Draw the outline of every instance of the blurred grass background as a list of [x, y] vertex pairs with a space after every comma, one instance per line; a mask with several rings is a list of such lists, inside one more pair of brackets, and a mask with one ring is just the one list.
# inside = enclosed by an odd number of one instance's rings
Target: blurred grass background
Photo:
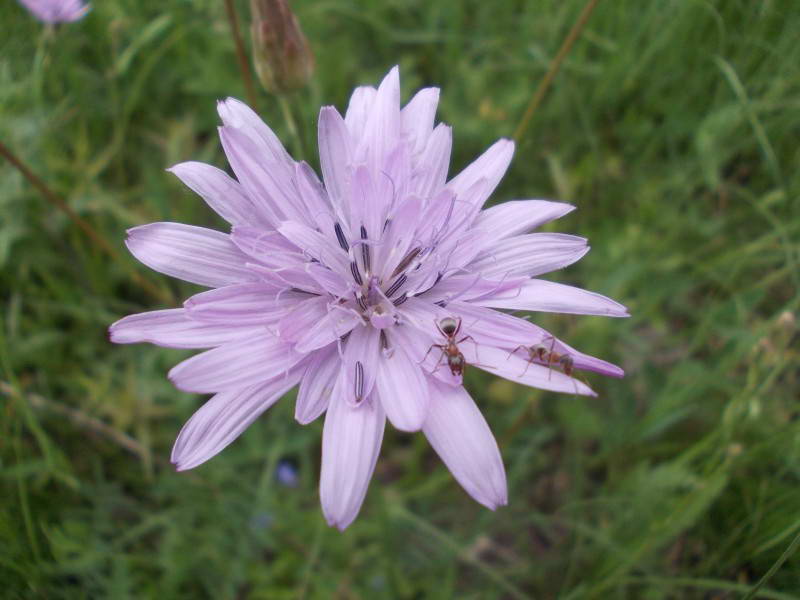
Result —
[[[797, 333], [800, 167], [800, 11], [793, 0], [662, 1], [621, 0], [600, 2], [536, 115], [494, 200], [535, 197], [569, 200], [580, 208], [552, 228], [590, 237], [592, 253], [556, 278], [612, 296], [630, 306], [631, 319], [535, 315], [536, 320], [584, 351], [621, 363], [628, 377], [615, 381], [588, 374], [599, 399], [555, 395], [470, 373], [467, 383], [499, 440], [509, 476], [510, 505], [493, 514], [475, 503], [460, 489], [421, 436], [388, 432], [362, 516], [343, 534], [324, 525], [317, 494], [321, 425], [297, 426], [289, 397], [272, 409], [221, 455], [193, 472], [176, 474], [166, 460], [178, 429], [203, 399], [178, 392], [165, 379], [167, 369], [190, 353], [147, 346], [113, 347], [106, 338], [107, 324], [129, 313], [175, 305], [194, 290], [137, 265], [122, 246], [125, 228], [161, 219], [221, 227], [222, 223], [164, 168], [187, 159], [226, 165], [216, 134], [215, 100], [244, 94], [222, 1], [97, 0], [85, 20], [51, 31], [36, 22], [13, 0], [0, 3], [0, 138], [122, 254], [113, 261], [5, 162], [0, 162], [0, 368], [0, 598], [643, 598], [741, 598], [773, 567], [779, 567], [754, 597], [800, 599], [800, 557], [784, 553], [800, 530], [800, 437]], [[296, 0], [293, 5], [317, 55], [317, 73], [311, 88], [291, 99], [307, 148], [313, 149], [318, 106], [333, 103], [343, 110], [354, 85], [376, 83], [392, 64], [400, 63], [404, 98], [423, 84], [443, 89], [439, 118], [454, 125], [453, 174], [498, 137], [511, 135], [530, 97], [583, 5], [582, 0], [485, 2], [436, 0]], [[289, 135], [274, 98], [260, 92], [258, 110], [285, 141]], [[135, 272], [158, 286], [157, 299], [132, 278]], [[244, 29], [248, 3], [240, 1]]]

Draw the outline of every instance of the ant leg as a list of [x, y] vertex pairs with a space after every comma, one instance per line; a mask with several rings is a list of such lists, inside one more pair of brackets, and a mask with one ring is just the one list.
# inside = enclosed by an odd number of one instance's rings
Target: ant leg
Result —
[[513, 355], [520, 349], [527, 350], [527, 348], [526, 347], [522, 345], [519, 345], [515, 348], [508, 354], [507, 359], [508, 360]]
[[442, 361], [442, 359], [446, 354], [446, 350], [442, 349], [439, 359], [438, 359], [436, 364], [433, 369], [430, 373], [431, 375], [435, 373], [441, 365]]
[[422, 364], [427, 358], [431, 350], [435, 347], [441, 349], [444, 354], [445, 347], [444, 345], [438, 344], [432, 344], [424, 356], [418, 363], [418, 364]]
[[476, 358], [478, 362], [480, 361], [478, 353], [478, 345], [474, 338], [470, 335], [466, 335], [456, 342], [459, 344], [467, 340], [471, 340], [475, 347]]

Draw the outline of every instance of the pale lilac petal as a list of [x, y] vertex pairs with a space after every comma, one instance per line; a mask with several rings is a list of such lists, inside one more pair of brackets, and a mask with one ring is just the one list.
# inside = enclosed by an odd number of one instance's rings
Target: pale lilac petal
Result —
[[367, 398], [356, 407], [347, 401], [341, 388], [345, 377], [339, 377], [325, 419], [322, 444], [322, 458], [320, 478], [320, 496], [323, 512], [328, 524], [343, 530], [355, 519], [363, 502], [380, 451], [386, 419], [382, 406], [376, 398]]
[[369, 166], [377, 171], [385, 167], [385, 160], [400, 141], [400, 98], [399, 71], [398, 67], [393, 67], [380, 84], [365, 126], [363, 136], [354, 153], [355, 160], [366, 162]]
[[362, 137], [367, 118], [372, 108], [377, 93], [377, 89], [371, 86], [361, 86], [356, 88], [351, 96], [345, 116], [345, 122], [349, 131], [352, 140], [357, 140]]
[[434, 303], [443, 301], [447, 304], [455, 300], [475, 300], [488, 296], [494, 296], [502, 292], [511, 290], [516, 291], [521, 285], [530, 279], [526, 277], [515, 277], [498, 280], [485, 279], [479, 275], [466, 274], [468, 275], [454, 275], [444, 278], [431, 290], [423, 294], [424, 299]]
[[176, 223], [162, 222], [135, 227], [128, 230], [127, 247], [136, 258], [149, 267], [161, 273], [193, 283], [210, 287], [218, 287], [255, 280], [255, 275], [245, 266], [246, 258], [232, 242], [229, 236], [223, 233], [205, 228]]
[[438, 124], [430, 136], [417, 162], [414, 172], [414, 192], [425, 198], [430, 197], [445, 185], [450, 161], [452, 142], [452, 128], [444, 124]]
[[327, 106], [322, 108], [319, 115], [318, 130], [320, 161], [323, 178], [328, 194], [340, 221], [349, 221], [349, 207], [351, 155], [350, 144], [350, 136], [345, 123], [341, 116], [334, 107]]
[[529, 347], [540, 344], [559, 354], [569, 354], [573, 359], [575, 369], [592, 371], [608, 376], [621, 377], [625, 374], [621, 368], [601, 359], [580, 352], [569, 346], [561, 340], [554, 337], [551, 333], [527, 320], [516, 317], [472, 303], [456, 301], [448, 304], [446, 309], [452, 316], [462, 318], [462, 329], [480, 344], [496, 346], [517, 352], [521, 357], [525, 358], [525, 350], [519, 347]]
[[365, 326], [354, 327], [350, 333], [344, 351], [342, 368], [344, 373], [345, 388], [342, 392], [348, 401], [354, 405], [359, 404], [370, 395], [374, 386], [379, 364], [379, 331], [373, 327]]
[[284, 341], [292, 344], [296, 343], [298, 339], [305, 335], [314, 324], [325, 318], [329, 313], [328, 305], [330, 301], [329, 298], [321, 296], [313, 296], [306, 299], [298, 301], [293, 309], [281, 319], [277, 328], [279, 336]]
[[328, 310], [327, 314], [308, 327], [305, 332], [297, 336], [297, 341], [295, 345], [295, 350], [302, 353], [307, 353], [326, 346], [352, 331], [355, 327], [363, 322], [361, 316], [351, 309], [341, 307], [337, 309], [335, 305]]
[[172, 348], [212, 348], [247, 335], [251, 329], [228, 323], [219, 324], [199, 322], [188, 317], [185, 309], [167, 309], [136, 314], [125, 317], [112, 324], [109, 329], [110, 340], [115, 343], [127, 344], [145, 342]]
[[473, 226], [487, 231], [496, 240], [502, 239], [530, 231], [546, 223], [559, 218], [574, 210], [575, 206], [565, 203], [542, 200], [515, 200], [502, 203], [483, 210], [475, 219]]
[[277, 164], [278, 168], [285, 169], [292, 166], [293, 161], [279, 139], [269, 127], [249, 106], [234, 98], [229, 97], [225, 100], [218, 102], [218, 113], [226, 127], [238, 129], [255, 143], [261, 157]]
[[521, 352], [515, 353], [511, 350], [465, 342], [459, 346], [468, 364], [517, 383], [545, 390], [579, 395], [596, 396], [595, 392], [584, 383], [559, 371], [556, 366], [546, 366], [530, 362]]
[[296, 402], [295, 417], [298, 422], [304, 425], [311, 423], [327, 410], [341, 366], [340, 358], [334, 345], [332, 348], [320, 350], [314, 353], [300, 383]]
[[36, 18], [45, 23], [53, 24], [63, 22], [73, 22], [85, 16], [90, 8], [80, 0], [20, 0], [20, 3], [28, 9]]
[[269, 266], [281, 268], [289, 266], [296, 266], [300, 267], [306, 263], [301, 249], [296, 246], [276, 231], [254, 227], [242, 226], [233, 226], [230, 236], [231, 241], [250, 259], [254, 259], [263, 264]]
[[488, 184], [482, 194], [471, 201], [480, 208], [494, 190], [505, 173], [509, 165], [514, 152], [514, 144], [511, 140], [501, 139], [494, 144], [479, 157], [462, 171], [447, 184], [448, 188], [452, 190], [458, 195], [466, 191], [480, 179], [485, 178]]
[[527, 276], [532, 277], [563, 268], [577, 261], [589, 251], [586, 239], [576, 236], [554, 233], [534, 233], [515, 236], [507, 239], [496, 241], [485, 250], [482, 255], [469, 265], [469, 270], [480, 273], [486, 278], [497, 279], [504, 277]]
[[262, 221], [258, 213], [239, 183], [222, 170], [210, 165], [200, 162], [190, 161], [175, 165], [167, 170], [173, 173], [188, 187], [203, 198], [210, 207], [224, 219], [232, 224], [255, 224], [268, 225], [267, 221]]
[[376, 390], [388, 418], [396, 429], [412, 432], [421, 429], [427, 413], [429, 401], [428, 384], [420, 366], [410, 358], [401, 345], [392, 345], [390, 350], [382, 353], [376, 379]]
[[298, 198], [305, 206], [305, 211], [310, 219], [310, 224], [316, 223], [318, 229], [329, 234], [334, 230], [335, 216], [327, 193], [323, 185], [311, 167], [306, 162], [297, 162], [295, 169], [295, 182], [297, 186]]
[[293, 181], [294, 167], [290, 168], [275, 161], [269, 161], [256, 143], [240, 129], [229, 127], [219, 127], [219, 134], [227, 158], [239, 181], [264, 220], [274, 226], [285, 220], [290, 219], [300, 222], [305, 222], [306, 217], [296, 199], [297, 189]]
[[284, 317], [301, 301], [307, 298], [303, 295], [287, 291], [280, 293], [280, 289], [273, 285], [259, 282], [227, 286], [196, 294], [185, 301], [184, 306], [188, 316], [198, 321], [223, 326], [227, 324], [232, 327], [274, 324]]
[[289, 345], [268, 332], [260, 333], [255, 329], [250, 337], [231, 342], [187, 359], [171, 369], [168, 376], [174, 385], [183, 391], [199, 393], [210, 393], [246, 387], [285, 373], [304, 356], [293, 351]]
[[285, 221], [278, 226], [278, 232], [296, 246], [303, 249], [307, 256], [340, 273], [348, 273], [350, 262], [347, 253], [330, 236], [326, 236], [306, 225], [292, 221]]
[[432, 131], [440, 94], [439, 88], [432, 87], [420, 89], [401, 111], [401, 118], [402, 130], [409, 140], [413, 154], [421, 152], [425, 147]]
[[321, 289], [330, 294], [338, 300], [353, 291], [351, 286], [352, 280], [349, 281], [345, 278], [343, 278], [341, 273], [337, 273], [318, 263], [307, 263], [305, 266], [306, 273], [318, 284]]
[[430, 380], [431, 399], [423, 430], [431, 445], [465, 491], [477, 501], [492, 510], [507, 504], [507, 487], [504, 467], [496, 441], [487, 423], [470, 395], [462, 388], [455, 388]]
[[299, 381], [302, 370], [296, 369], [287, 376], [280, 375], [268, 381], [242, 389], [236, 389], [218, 393], [205, 403], [187, 422], [181, 430], [172, 449], [171, 461], [179, 472], [194, 468], [216, 455], [241, 435], [243, 431]]
[[612, 317], [625, 317], [629, 316], [627, 309], [622, 305], [602, 295], [575, 287], [548, 281], [536, 279], [532, 279], [527, 282], [517, 291], [511, 290], [499, 293], [495, 296], [478, 299], [476, 303], [486, 307], [534, 311], [607, 316]]

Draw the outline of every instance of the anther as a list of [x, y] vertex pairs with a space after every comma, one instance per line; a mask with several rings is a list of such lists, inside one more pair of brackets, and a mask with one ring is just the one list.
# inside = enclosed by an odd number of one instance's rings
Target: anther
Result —
[[[371, 271], [371, 261], [370, 250], [369, 246], [366, 242], [362, 244], [362, 260], [365, 270], [368, 275]], [[368, 238], [367, 232], [363, 224], [360, 229], [361, 239], [366, 241]]]
[[420, 246], [413, 249], [403, 258], [394, 271], [391, 276], [393, 278], [404, 271], [419, 254], [421, 250]]
[[342, 230], [341, 225], [337, 222], [334, 226], [335, 233], [340, 246], [347, 252], [349, 250], [349, 246]]
[[360, 273], [357, 265], [355, 261], [351, 261], [350, 266], [351, 272], [355, 281], [359, 285], [363, 285], [363, 280]]
[[406, 293], [405, 292], [400, 296], [392, 301], [393, 305], [397, 307], [404, 303], [408, 298]]
[[363, 400], [364, 382], [363, 364], [358, 360], [355, 364], [355, 399], [358, 404]]
[[387, 290], [385, 294], [388, 299], [395, 294], [399, 289], [407, 280], [407, 276], [404, 274], [399, 277], [395, 281]]
[[369, 309], [364, 299], [361, 295], [356, 295], [356, 301], [360, 308], [365, 312]]

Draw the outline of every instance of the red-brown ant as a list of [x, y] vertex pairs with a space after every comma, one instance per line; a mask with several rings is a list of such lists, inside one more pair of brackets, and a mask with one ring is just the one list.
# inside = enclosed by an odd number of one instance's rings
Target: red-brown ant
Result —
[[463, 375], [464, 369], [467, 363], [463, 354], [459, 349], [457, 344], [461, 343], [468, 339], [475, 341], [471, 336], [467, 335], [458, 340], [456, 339], [460, 331], [462, 322], [461, 318], [445, 317], [435, 324], [440, 333], [446, 338], [446, 344], [432, 344], [423, 358], [421, 362], [424, 362], [431, 350], [435, 347], [441, 349], [441, 354], [434, 368], [434, 372], [439, 366], [443, 357], [447, 357], [447, 364], [453, 376]]
[[[562, 354], [554, 351], [555, 338], [551, 337], [552, 342], [549, 348], [542, 343], [536, 344], [528, 347], [523, 345], [517, 346], [509, 355], [509, 357], [520, 349], [524, 350], [528, 353], [526, 369], [520, 376], [524, 375], [531, 364], [537, 364], [537, 360], [547, 365], [549, 369], [556, 364], [560, 366], [565, 375], [571, 378], [574, 368], [574, 359], [571, 354], [567, 353]], [[548, 372], [548, 379], [550, 379], [550, 372]]]

